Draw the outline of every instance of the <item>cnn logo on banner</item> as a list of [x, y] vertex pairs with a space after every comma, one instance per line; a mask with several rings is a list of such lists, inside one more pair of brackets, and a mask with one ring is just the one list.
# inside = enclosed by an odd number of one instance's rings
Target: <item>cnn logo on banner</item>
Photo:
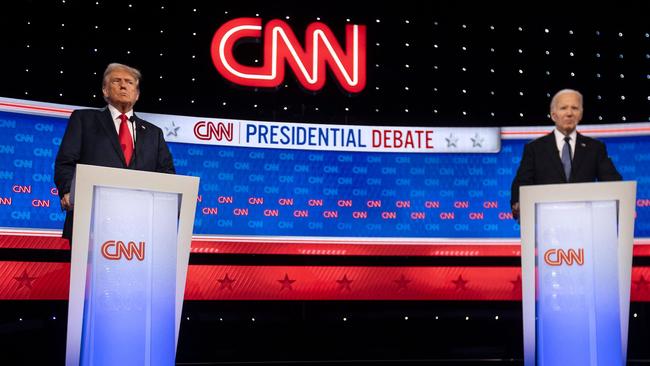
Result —
[[345, 52], [328, 27], [320, 22], [311, 23], [306, 29], [305, 48], [301, 46], [289, 25], [281, 20], [275, 19], [268, 22], [264, 28], [263, 65], [258, 67], [241, 65], [235, 58], [234, 51], [237, 42], [244, 39], [259, 39], [262, 35], [262, 20], [258, 18], [238, 18], [227, 22], [216, 31], [211, 44], [211, 52], [213, 63], [220, 74], [231, 82], [244, 86], [259, 87], [276, 87], [284, 81], [285, 61], [293, 71], [300, 84], [309, 91], [318, 91], [324, 87], [326, 76], [326, 65], [328, 65], [339, 84], [349, 93], [359, 93], [364, 89], [366, 82], [366, 27], [362, 25], [345, 25]]
[[103, 257], [109, 260], [119, 260], [123, 258], [129, 261], [133, 260], [134, 256], [138, 261], [143, 261], [145, 257], [145, 242], [141, 241], [137, 244], [131, 240], [126, 244], [122, 241], [109, 240], [101, 245], [101, 252]]
[[578, 265], [584, 265], [584, 249], [581, 248], [577, 250], [572, 249], [568, 249], [566, 252], [562, 249], [550, 249], [546, 251], [544, 255], [544, 259], [545, 263], [551, 266], [559, 266], [565, 264], [571, 266], [575, 263]]
[[233, 138], [233, 123], [224, 123], [220, 122], [216, 123], [209, 121], [198, 121], [194, 126], [193, 130], [195, 137], [201, 140], [209, 140], [214, 138], [218, 141], [226, 140], [231, 142]]

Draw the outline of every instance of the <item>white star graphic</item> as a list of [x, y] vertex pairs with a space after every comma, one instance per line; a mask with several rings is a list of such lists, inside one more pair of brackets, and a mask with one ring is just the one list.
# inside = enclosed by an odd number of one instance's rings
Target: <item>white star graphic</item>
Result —
[[445, 139], [447, 142], [447, 146], [448, 148], [455, 147], [453, 148], [457, 147], [457, 144], [458, 138], [456, 137], [452, 134], [450, 134], [448, 138], [447, 136]]
[[474, 137], [471, 138], [473, 145], [473, 147], [482, 147], [482, 144], [484, 139], [477, 134], [479, 133], [476, 133]]
[[172, 136], [178, 137], [177, 133], [180, 128], [180, 126], [176, 126], [174, 122], [175, 121], [171, 121], [171, 127], [164, 127], [167, 132], [166, 136]]

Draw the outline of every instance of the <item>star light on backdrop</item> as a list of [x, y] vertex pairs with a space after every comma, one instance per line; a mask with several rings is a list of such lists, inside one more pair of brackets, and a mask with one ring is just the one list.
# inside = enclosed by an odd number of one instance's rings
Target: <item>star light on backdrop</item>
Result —
[[[481, 126], [538, 125], [548, 123], [546, 104], [554, 92], [563, 87], [579, 88], [585, 96], [585, 123], [612, 123], [650, 120], [650, 99], [647, 92], [650, 81], [650, 31], [644, 22], [598, 21], [577, 18], [570, 21], [549, 17], [498, 18], [457, 11], [453, 6], [441, 4], [427, 9], [391, 6], [367, 8], [360, 4], [343, 7], [316, 5], [305, 8], [271, 8], [246, 4], [204, 4], [192, 1], [151, 4], [130, 4], [124, 1], [83, 3], [61, 1], [43, 5], [37, 11], [22, 3], [3, 26], [12, 36], [5, 46], [14, 56], [5, 63], [11, 81], [0, 86], [0, 95], [76, 105], [100, 106], [103, 102], [98, 92], [102, 77], [96, 73], [113, 61], [132, 64], [143, 71], [142, 95], [137, 108], [148, 112], [252, 119], [333, 123], [454, 126]], [[281, 18], [304, 43], [305, 26], [313, 20], [326, 23], [342, 44], [345, 24], [367, 25], [368, 81], [364, 90], [355, 96], [338, 88], [329, 69], [325, 89], [315, 92], [305, 92], [293, 75], [287, 75], [281, 89], [247, 88], [236, 86], [221, 77], [210, 64], [209, 45], [216, 28], [236, 17], [256, 17], [265, 22]], [[244, 43], [237, 45], [237, 59], [244, 65], [259, 65], [263, 59], [262, 43]], [[86, 14], [84, 18], [72, 18], [69, 14], [76, 11]], [[215, 106], [214, 99], [227, 100], [227, 105]], [[124, 14], [115, 21], [112, 14]]]

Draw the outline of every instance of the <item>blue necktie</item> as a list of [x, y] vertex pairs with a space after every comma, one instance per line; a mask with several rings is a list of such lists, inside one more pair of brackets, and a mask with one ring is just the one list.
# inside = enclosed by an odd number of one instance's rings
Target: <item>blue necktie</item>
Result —
[[563, 163], [564, 171], [566, 176], [567, 182], [569, 181], [571, 172], [571, 149], [569, 141], [572, 139], [568, 136], [567, 135], [564, 139], [565, 142], [562, 150], [561, 157], [562, 165]]

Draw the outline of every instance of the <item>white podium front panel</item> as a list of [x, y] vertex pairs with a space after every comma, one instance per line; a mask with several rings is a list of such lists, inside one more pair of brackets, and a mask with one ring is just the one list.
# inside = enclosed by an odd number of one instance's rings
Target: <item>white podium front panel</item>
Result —
[[522, 253], [522, 299], [524, 346], [524, 362], [525, 366], [544, 365], [623, 365], [626, 359], [636, 190], [636, 182], [595, 182], [582, 183], [523, 186], [520, 190]]
[[95, 186], [94, 190], [92, 219], [90, 237], [81, 350], [81, 365], [173, 365], [175, 357], [175, 307], [178, 217], [179, 209], [178, 194]]
[[594, 201], [589, 202], [536, 203], [536, 223], [535, 238], [537, 253], [536, 329], [537, 333], [537, 365], [624, 365], [621, 337], [618, 273], [617, 201]]
[[77, 164], [75, 181], [74, 220], [72, 239], [66, 356], [66, 366], [93, 365], [173, 365], [178, 338], [194, 217], [196, 207], [199, 179], [195, 177]]

